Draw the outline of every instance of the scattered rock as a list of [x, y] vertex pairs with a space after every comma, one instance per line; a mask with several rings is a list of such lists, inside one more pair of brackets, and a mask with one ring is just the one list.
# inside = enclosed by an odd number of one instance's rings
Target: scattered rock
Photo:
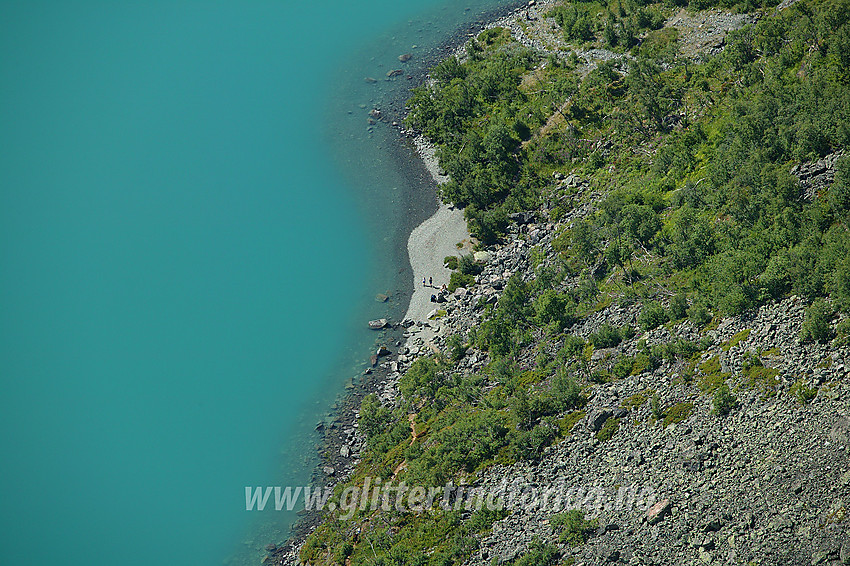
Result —
[[647, 520], [650, 525], [653, 525], [657, 523], [670, 513], [672, 507], [670, 499], [664, 499], [652, 505], [647, 512]]

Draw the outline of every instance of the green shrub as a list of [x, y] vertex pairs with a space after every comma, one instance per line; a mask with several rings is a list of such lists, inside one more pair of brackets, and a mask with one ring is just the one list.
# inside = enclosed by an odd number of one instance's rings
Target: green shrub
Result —
[[446, 256], [444, 259], [444, 264], [448, 269], [453, 270], [458, 269], [458, 256]]
[[392, 418], [392, 414], [387, 407], [383, 406], [374, 394], [370, 394], [365, 397], [361, 403], [359, 418], [359, 422], [360, 430], [365, 434], [367, 439], [371, 439], [383, 431]]
[[456, 334], [453, 334], [446, 339], [446, 349], [448, 350], [450, 359], [456, 363], [466, 354], [466, 346], [460, 336]]
[[715, 390], [712, 401], [714, 414], [721, 415], [726, 415], [737, 406], [737, 399], [732, 395], [728, 386], [724, 383], [722, 386]]
[[801, 405], [807, 404], [816, 397], [818, 391], [817, 388], [811, 388], [807, 386], [803, 379], [799, 379], [790, 387], [789, 393], [796, 398]]
[[846, 345], [850, 342], [850, 319], [845, 319], [837, 324], [835, 332], [836, 336], [835, 341], [837, 346], [841, 346]]
[[587, 400], [581, 393], [581, 389], [575, 380], [573, 376], [568, 374], [564, 371], [560, 369], [552, 379], [552, 393], [555, 404], [558, 411], [562, 411], [569, 410], [581, 407], [585, 404]]
[[700, 373], [698, 377], [697, 384], [702, 393], [711, 394], [725, 383], [725, 379], [731, 375], [728, 373], [722, 372], [722, 368], [719, 356], [713, 356], [713, 357], [699, 365]]
[[670, 319], [676, 321], [686, 318], [688, 311], [688, 304], [686, 295], [681, 293], [675, 295], [670, 302]]
[[775, 395], [779, 382], [778, 377], [779, 369], [763, 367], [760, 363], [745, 368], [742, 372], [743, 381], [746, 386], [752, 389], [756, 389], [761, 391], [765, 397], [771, 397]]
[[565, 294], [561, 294], [551, 289], [547, 289], [540, 294], [534, 301], [533, 306], [537, 322], [542, 326], [547, 326], [553, 333], [558, 333], [575, 323], [576, 319], [575, 310], [575, 304], [569, 295]]
[[431, 398], [435, 396], [436, 392], [443, 383], [442, 373], [438, 371], [437, 363], [430, 357], [420, 357], [412, 363], [410, 367], [401, 378], [399, 382], [399, 390], [407, 399], [411, 399], [415, 396], [419, 396]]
[[688, 317], [694, 325], [700, 328], [705, 326], [713, 319], [704, 302], [700, 301], [696, 301], [687, 309]]
[[803, 342], [809, 342], [813, 341], [822, 342], [826, 342], [831, 338], [832, 332], [830, 325], [830, 321], [833, 311], [830, 305], [822, 299], [818, 299], [812, 303], [810, 307], [806, 309], [804, 320], [799, 338]]
[[570, 546], [575, 547], [585, 544], [590, 538], [598, 526], [598, 519], [590, 520], [586, 520], [584, 512], [578, 509], [574, 509], [563, 513], [554, 515], [550, 518], [549, 522], [555, 532], [560, 532], [559, 537], [559, 541]]
[[474, 276], [455, 271], [451, 273], [449, 284], [447, 288], [449, 292], [453, 292], [459, 287], [468, 288], [475, 286], [475, 280]]
[[665, 412], [663, 423], [664, 427], [665, 427], [671, 424], [682, 422], [692, 413], [693, 407], [693, 403], [689, 402], [682, 402], [669, 407]]
[[585, 416], [585, 411], [578, 410], [570, 413], [558, 421], [559, 437], [565, 437], [570, 434], [575, 425]]
[[461, 274], [474, 276], [480, 274], [483, 270], [483, 266], [477, 262], [475, 260], [472, 254], [467, 254], [461, 256], [457, 261], [457, 269]]
[[611, 373], [619, 379], [623, 379], [631, 375], [634, 365], [634, 358], [624, 355], [622, 355], [611, 369]]
[[612, 417], [609, 417], [605, 422], [602, 427], [596, 435], [598, 441], [605, 442], [611, 439], [618, 429], [619, 425], [620, 419]]
[[741, 342], [747, 339], [751, 333], [751, 329], [746, 329], [737, 333], [731, 337], [728, 341], [724, 343], [721, 347], [723, 351], [728, 351], [732, 348], [736, 346]]
[[654, 355], [644, 352], [640, 352], [635, 355], [630, 373], [630, 375], [638, 375], [646, 371], [652, 371], [658, 368], [660, 364], [660, 360]]
[[657, 392], [653, 392], [651, 400], [651, 410], [653, 418], [657, 421], [662, 421], [664, 418], [664, 412], [661, 407], [659, 397]]
[[614, 347], [621, 343], [623, 338], [619, 330], [607, 323], [603, 323], [596, 333], [592, 333], [588, 338], [588, 341], [593, 344], [594, 348], [598, 349]]
[[621, 404], [624, 408], [631, 410], [637, 409], [645, 404], [647, 400], [647, 395], [643, 393], [639, 393], [629, 397], [624, 400]]
[[529, 551], [513, 562], [509, 563], [513, 566], [555, 566], [558, 562], [560, 555], [560, 551], [556, 546], [548, 544], [543, 544], [535, 539], [529, 547]]
[[665, 323], [669, 319], [661, 304], [655, 301], [648, 302], [650, 303], [645, 304], [638, 318], [638, 322], [644, 330], [652, 330]]

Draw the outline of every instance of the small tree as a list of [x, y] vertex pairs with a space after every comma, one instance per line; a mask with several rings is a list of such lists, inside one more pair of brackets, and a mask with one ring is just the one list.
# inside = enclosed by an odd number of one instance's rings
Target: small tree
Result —
[[830, 320], [833, 313], [831, 306], [824, 299], [817, 299], [806, 311], [805, 316], [800, 335], [801, 342], [810, 342], [812, 341], [825, 342], [831, 338], [832, 332], [830, 325]]
[[722, 386], [715, 390], [712, 401], [714, 414], [723, 416], [728, 414], [733, 409], [737, 406], [737, 401], [736, 397], [732, 395], [728, 386], [724, 383]]
[[666, 313], [661, 305], [655, 301], [651, 301], [644, 306], [638, 318], [638, 322], [644, 330], [651, 330], [666, 322], [668, 318]]

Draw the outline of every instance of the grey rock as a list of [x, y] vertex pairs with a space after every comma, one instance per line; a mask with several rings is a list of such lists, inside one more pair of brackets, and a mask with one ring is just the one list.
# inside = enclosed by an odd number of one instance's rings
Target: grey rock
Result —
[[850, 420], [845, 416], [841, 416], [835, 421], [830, 429], [828, 437], [833, 443], [847, 444], [850, 440]]

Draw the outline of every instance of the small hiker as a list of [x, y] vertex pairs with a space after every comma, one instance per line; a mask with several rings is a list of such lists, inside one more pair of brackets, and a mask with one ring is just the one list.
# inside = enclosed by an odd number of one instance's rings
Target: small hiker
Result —
[[426, 285], [426, 279], [427, 278], [423, 277], [423, 287], [427, 286]]
[[428, 278], [429, 284], [429, 286], [433, 286], [432, 277], [430, 277]]

